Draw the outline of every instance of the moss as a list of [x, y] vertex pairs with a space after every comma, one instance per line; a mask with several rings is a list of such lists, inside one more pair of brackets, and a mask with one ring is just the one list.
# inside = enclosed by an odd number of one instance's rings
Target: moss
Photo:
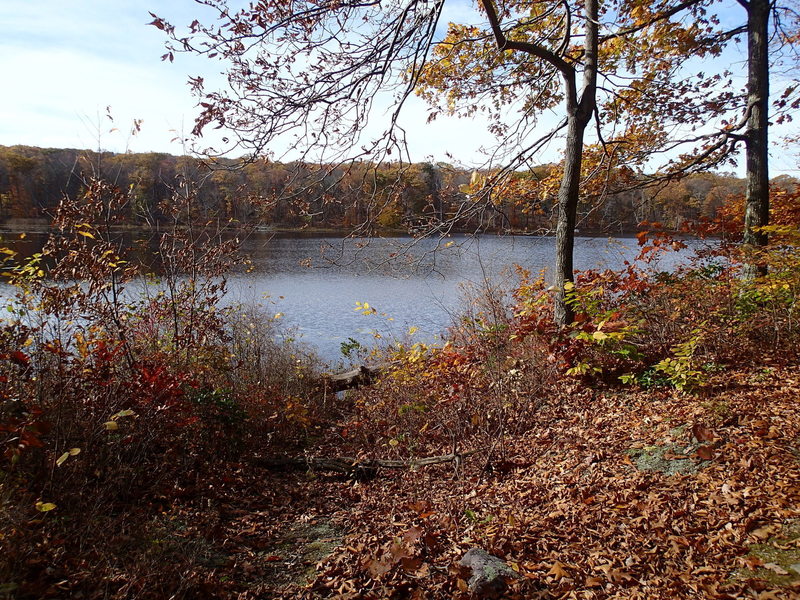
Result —
[[779, 533], [762, 543], [750, 546], [748, 556], [760, 559], [762, 563], [776, 566], [772, 568], [762, 567], [751, 569], [740, 569], [734, 575], [734, 579], [761, 579], [775, 586], [785, 586], [794, 584], [800, 580], [800, 548], [797, 543], [800, 538], [800, 519], [795, 519], [785, 524]]
[[706, 465], [709, 461], [695, 461], [688, 458], [667, 458], [667, 454], [685, 456], [694, 449], [672, 444], [646, 446], [639, 449], [632, 449], [628, 451], [637, 469], [644, 472], [659, 472], [668, 475], [673, 475], [681, 473], [694, 473]]
[[332, 553], [341, 541], [342, 533], [328, 522], [323, 521], [315, 523], [297, 523], [292, 526], [282, 535], [273, 548], [262, 553], [265, 557], [271, 555], [279, 555], [283, 560], [268, 563], [270, 577], [273, 581], [280, 580], [286, 583], [297, 585], [305, 585], [312, 581], [316, 575], [316, 565]]

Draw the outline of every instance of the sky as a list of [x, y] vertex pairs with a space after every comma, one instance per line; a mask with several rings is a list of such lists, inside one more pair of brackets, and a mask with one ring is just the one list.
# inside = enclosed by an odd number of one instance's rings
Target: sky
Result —
[[[24, 144], [33, 146], [102, 149], [117, 152], [161, 151], [180, 155], [189, 147], [181, 141], [189, 135], [197, 111], [187, 83], [188, 75], [203, 75], [208, 89], [224, 83], [221, 64], [183, 54], [176, 55], [173, 63], [159, 59], [165, 52], [165, 34], [147, 23], [153, 20], [149, 10], [177, 25], [185, 25], [201, 14], [200, 7], [190, 0], [1, 0], [0, 13], [0, 57], [5, 85], [0, 97], [0, 145]], [[445, 118], [426, 125], [427, 104], [414, 97], [404, 111], [404, 124], [409, 128], [413, 161], [429, 159], [481, 163], [479, 147], [492, 142], [493, 138], [468, 122]], [[130, 136], [133, 119], [142, 119], [140, 133]]]
[[[1, 0], [0, 5], [0, 55], [4, 84], [0, 99], [0, 145], [22, 144], [45, 147], [96, 148], [118, 152], [156, 151], [182, 154], [190, 147], [183, 141], [191, 130], [197, 110], [186, 80], [189, 75], [203, 75], [208, 89], [224, 82], [221, 63], [178, 53], [173, 63], [159, 59], [165, 53], [163, 32], [149, 25], [151, 11], [180, 26], [202, 17], [202, 8], [191, 0]], [[427, 125], [427, 105], [414, 97], [404, 109], [402, 123], [408, 131], [412, 161], [441, 160], [466, 166], [480, 165], [485, 161], [479, 150], [494, 142], [481, 123], [442, 117]], [[772, 154], [772, 172], [797, 174], [797, 158], [777, 148]], [[468, 0], [451, 1], [446, 17], [457, 18], [472, 13]], [[142, 120], [140, 133], [131, 136], [133, 119]], [[557, 159], [556, 149], [551, 149], [539, 162]]]

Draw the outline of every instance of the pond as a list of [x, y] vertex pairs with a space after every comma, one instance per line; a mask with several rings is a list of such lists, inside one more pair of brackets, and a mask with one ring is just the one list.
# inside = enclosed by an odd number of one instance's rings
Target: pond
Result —
[[[465, 287], [485, 288], [487, 283], [510, 288], [515, 280], [513, 265], [517, 264], [536, 273], [543, 269], [553, 270], [555, 251], [555, 238], [535, 236], [456, 235], [443, 241], [402, 237], [373, 239], [366, 244], [340, 238], [303, 235], [276, 235], [265, 232], [249, 233], [242, 247], [253, 261], [251, 272], [235, 272], [229, 275], [226, 302], [264, 305], [271, 315], [282, 313], [280, 320], [295, 338], [314, 348], [325, 361], [334, 362], [342, 358], [341, 345], [351, 339], [370, 346], [375, 340], [375, 331], [385, 339], [405, 339], [410, 328], [417, 328], [410, 341], [437, 342], [464, 306]], [[619, 268], [638, 253], [636, 238], [577, 237], [575, 247], [575, 269]], [[657, 268], [669, 271], [690, 253], [685, 252], [665, 254]], [[28, 236], [17, 249], [23, 252], [33, 252], [41, 244], [42, 234]], [[379, 314], [367, 316], [355, 310], [357, 302], [369, 303]], [[5, 234], [6, 241], [17, 237]]]

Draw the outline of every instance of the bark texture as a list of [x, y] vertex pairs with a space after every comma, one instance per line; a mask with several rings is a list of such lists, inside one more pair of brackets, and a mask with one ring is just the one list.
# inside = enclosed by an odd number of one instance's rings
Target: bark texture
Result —
[[[747, 177], [744, 236], [743, 241], [751, 250], [768, 245], [768, 234], [756, 229], [769, 224], [768, 126], [769, 90], [768, 26], [771, 9], [770, 0], [750, 0], [746, 5], [748, 13], [748, 107], [749, 113], [746, 135], [746, 163]], [[766, 268], [752, 259], [745, 267], [744, 277], [750, 279], [766, 273]]]
[[574, 311], [567, 301], [566, 284], [574, 281], [573, 255], [577, 208], [580, 196], [581, 171], [585, 130], [596, 109], [596, 89], [598, 62], [599, 29], [598, 24], [598, 0], [586, 0], [586, 14], [583, 81], [580, 97], [578, 96], [575, 72], [568, 73], [562, 72], [565, 82], [567, 118], [567, 134], [564, 163], [564, 171], [558, 195], [558, 218], [556, 232], [556, 257], [554, 318], [558, 327], [565, 327], [574, 321]]

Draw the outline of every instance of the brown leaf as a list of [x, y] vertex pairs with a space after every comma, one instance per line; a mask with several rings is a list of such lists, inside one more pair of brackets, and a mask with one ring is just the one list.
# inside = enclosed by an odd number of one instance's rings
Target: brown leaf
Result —
[[769, 570], [779, 575], [787, 575], [790, 573], [775, 563], [764, 563], [762, 567]]
[[555, 576], [559, 580], [570, 575], [566, 570], [564, 564], [558, 561], [556, 561], [549, 570], [547, 574]]
[[711, 430], [700, 423], [695, 423], [692, 427], [692, 433], [696, 440], [703, 442], [710, 442], [714, 440], [714, 435]]
[[402, 568], [407, 572], [416, 572], [422, 566], [423, 560], [418, 557], [404, 557], [400, 562]]
[[423, 534], [423, 530], [419, 527], [414, 526], [404, 533], [403, 537], [403, 541], [407, 544], [411, 545], [421, 538]]
[[711, 460], [713, 457], [713, 449], [709, 446], [699, 446], [696, 452], [698, 457], [703, 460]]
[[401, 560], [412, 556], [408, 549], [407, 549], [405, 545], [399, 542], [394, 542], [389, 551], [390, 556], [392, 564], [395, 564]]
[[769, 538], [772, 534], [777, 529], [775, 525], [768, 525], [757, 529], [751, 532], [751, 536], [752, 535], [759, 539], [763, 540]]
[[391, 563], [379, 560], [371, 560], [367, 565], [367, 569], [373, 578], [378, 578], [388, 572], [391, 568]]

